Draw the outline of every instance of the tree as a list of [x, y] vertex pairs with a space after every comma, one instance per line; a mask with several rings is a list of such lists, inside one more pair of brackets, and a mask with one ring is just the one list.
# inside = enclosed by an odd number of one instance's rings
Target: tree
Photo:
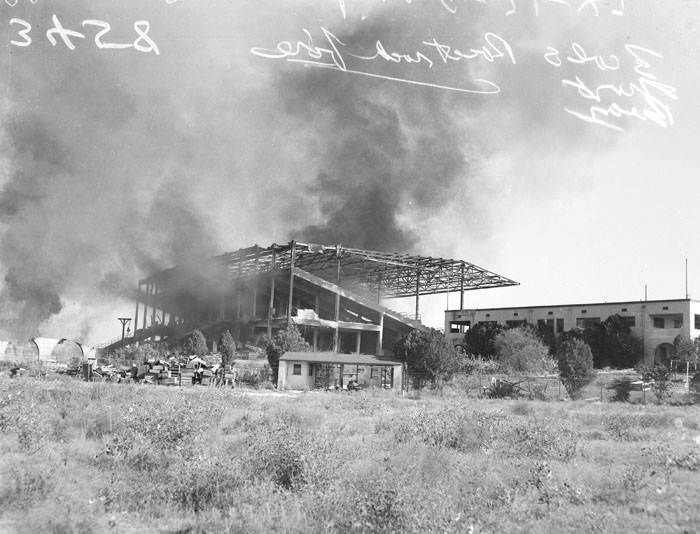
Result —
[[595, 378], [595, 374], [592, 350], [583, 340], [574, 338], [562, 342], [559, 346], [557, 352], [557, 361], [562, 383], [572, 399], [578, 398], [583, 387], [589, 383]]
[[676, 357], [683, 360], [693, 360], [696, 353], [696, 344], [692, 341], [681, 334], [679, 334], [674, 340], [673, 344]]
[[273, 384], [277, 385], [278, 372], [279, 366], [279, 359], [285, 352], [306, 352], [311, 350], [310, 346], [299, 331], [294, 324], [290, 322], [286, 328], [278, 331], [272, 339], [267, 339], [265, 348], [268, 360], [272, 373]]
[[207, 354], [208, 350], [205, 337], [201, 330], [196, 329], [187, 338], [184, 344], [184, 349], [186, 353], [190, 354], [194, 354], [198, 356], [202, 356]]
[[406, 362], [408, 371], [413, 377], [415, 387], [420, 388], [425, 379], [434, 385], [439, 381], [449, 379], [459, 368], [459, 358], [456, 350], [452, 343], [446, 339], [443, 333], [434, 329], [420, 330], [414, 329], [396, 343], [394, 347], [394, 355], [400, 360]]
[[569, 339], [577, 338], [582, 340], [591, 348], [596, 368], [608, 367], [619, 368], [630, 368], [635, 366], [642, 357], [641, 342], [634, 334], [625, 319], [618, 315], [612, 315], [603, 322], [592, 327], [584, 329], [575, 329], [565, 333], [559, 338], [559, 344]]
[[641, 343], [634, 335], [623, 317], [616, 315], [612, 315], [599, 325], [584, 332], [583, 338], [590, 346], [594, 356], [594, 365], [599, 368], [609, 366], [615, 368], [627, 368], [634, 367], [641, 358]]
[[519, 327], [506, 330], [498, 334], [494, 341], [497, 359], [504, 369], [515, 372], [526, 373], [540, 373], [551, 372], [555, 367], [555, 363], [549, 353], [549, 349], [539, 338], [533, 328]]
[[229, 330], [226, 330], [221, 337], [219, 345], [222, 358], [222, 366], [225, 370], [235, 356], [236, 348], [236, 343], [232, 335]]
[[504, 327], [496, 323], [479, 323], [472, 327], [465, 333], [464, 340], [464, 344], [466, 348], [466, 352], [475, 356], [481, 356], [487, 358], [493, 358], [496, 354], [496, 349], [494, 345], [494, 341], [497, 335], [503, 331]]
[[670, 369], [660, 364], [657, 364], [653, 366], [641, 366], [638, 370], [642, 376], [643, 381], [652, 383], [652, 389], [659, 402], [663, 402], [671, 396], [671, 385], [670, 381], [671, 377], [671, 373]]

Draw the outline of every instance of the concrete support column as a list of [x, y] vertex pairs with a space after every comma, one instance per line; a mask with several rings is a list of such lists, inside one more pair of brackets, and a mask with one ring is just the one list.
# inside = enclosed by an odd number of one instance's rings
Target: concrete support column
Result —
[[383, 355], [382, 347], [383, 341], [384, 319], [384, 313], [380, 313], [380, 329], [378, 332], [377, 346], [376, 353], [378, 355]]
[[274, 305], [275, 289], [275, 281], [276, 259], [276, 251], [277, 250], [273, 249], [272, 258], [271, 278], [270, 287], [270, 293], [268, 310], [267, 317], [267, 337], [270, 338], [272, 337], [271, 323]]
[[313, 351], [316, 352], [318, 351], [318, 331], [319, 330], [315, 329], [313, 331]]
[[137, 288], [136, 301], [136, 306], [134, 320], [134, 334], [135, 334], [138, 327], [139, 311], [141, 295], [141, 281], [139, 281], [138, 284]]
[[465, 265], [463, 261], [460, 268], [460, 306], [460, 310], [464, 309], [464, 273]]
[[415, 319], [418, 320], [419, 318], [419, 301], [420, 279], [420, 271], [416, 271], [415, 297]]
[[144, 305], [143, 316], [142, 329], [146, 329], [147, 318], [148, 310], [148, 305], [150, 301], [150, 294], [149, 296], [150, 288], [150, 284], [146, 283], [145, 285], [144, 298]]
[[151, 324], [152, 328], [155, 324], [156, 320], [156, 304], [155, 302], [156, 298], [157, 286], [155, 282], [151, 284], [152, 311], [151, 314]]
[[255, 267], [254, 269], [256, 274], [254, 280], [253, 293], [251, 314], [254, 321], [257, 317], [257, 305], [258, 287], [258, 283], [259, 275], [258, 277], [259, 269], [259, 252], [256, 252], [255, 263]]
[[294, 279], [294, 269], [296, 250], [296, 242], [291, 240], [290, 244], [291, 248], [290, 257], [290, 266], [289, 289], [288, 307], [287, 314], [287, 320], [288, 324], [291, 321], [293, 305]]
[[362, 331], [358, 330], [356, 333], [356, 348], [355, 352], [356, 354], [360, 354], [361, 348], [361, 337]]
[[251, 315], [254, 320], [257, 316], [257, 284], [258, 284], [257, 280], [257, 276], [256, 276], [253, 288], [252, 300], [251, 309]]
[[236, 286], [236, 319], [240, 321], [241, 313], [241, 290], [240, 281], [238, 282]]
[[339, 352], [340, 348], [340, 336], [339, 327], [338, 322], [339, 324], [340, 302], [340, 294], [336, 292], [335, 297], [335, 312], [334, 316], [336, 323], [334, 335], [334, 352]]
[[238, 266], [238, 277], [236, 283], [237, 306], [236, 315], [236, 319], [240, 321], [241, 313], [241, 297], [242, 289], [241, 285], [242, 271], [242, 259], [239, 259]]
[[[339, 352], [340, 348], [340, 335], [338, 323], [339, 322], [340, 306], [340, 294], [336, 292], [335, 297], [335, 308], [334, 319], [336, 323], [334, 335], [334, 352]], [[336, 284], [340, 286], [341, 272], [340, 245], [336, 245], [337, 272], [336, 275]]]

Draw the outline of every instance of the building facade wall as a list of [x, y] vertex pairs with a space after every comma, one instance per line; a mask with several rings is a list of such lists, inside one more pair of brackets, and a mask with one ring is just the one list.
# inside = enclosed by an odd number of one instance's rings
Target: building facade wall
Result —
[[554, 332], [558, 334], [578, 327], [583, 328], [597, 322], [605, 321], [609, 316], [617, 314], [628, 319], [631, 330], [643, 343], [644, 362], [650, 364], [654, 363], [658, 348], [672, 344], [678, 334], [693, 340], [700, 335], [700, 303], [700, 302], [685, 300], [643, 301], [526, 307], [484, 309], [446, 310], [445, 315], [445, 332], [447, 337], [457, 344], [461, 342], [467, 329], [479, 323], [492, 321], [505, 326], [517, 326], [521, 321], [534, 325], [543, 322], [553, 328]]
[[[309, 370], [313, 365], [307, 362], [295, 361], [280, 361], [278, 376], [278, 389], [304, 389], [305, 387], [314, 388], [314, 379], [313, 375], [309, 376]], [[294, 375], [295, 365], [299, 366], [300, 374]]]

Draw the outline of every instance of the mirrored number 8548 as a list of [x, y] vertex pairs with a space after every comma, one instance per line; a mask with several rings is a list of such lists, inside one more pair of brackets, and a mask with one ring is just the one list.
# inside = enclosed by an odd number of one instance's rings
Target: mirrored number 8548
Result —
[[[133, 26], [137, 36], [133, 43], [112, 43], [104, 41], [104, 37], [111, 29], [110, 24], [104, 21], [91, 19], [82, 21], [82, 27], [92, 26], [98, 28], [93, 40], [98, 49], [124, 49], [133, 48], [140, 52], [160, 54], [158, 46], [149, 35], [150, 23], [144, 20], [134, 22]], [[56, 46], [59, 38], [70, 51], [75, 49], [74, 39], [83, 39], [87, 37], [83, 33], [65, 28], [56, 15], [52, 16], [53, 27], [46, 31], [46, 36], [52, 46]], [[32, 27], [30, 23], [22, 19], [12, 18], [9, 23], [20, 27], [17, 31], [17, 39], [13, 39], [9, 42], [16, 47], [29, 47], [32, 43], [31, 35]]]

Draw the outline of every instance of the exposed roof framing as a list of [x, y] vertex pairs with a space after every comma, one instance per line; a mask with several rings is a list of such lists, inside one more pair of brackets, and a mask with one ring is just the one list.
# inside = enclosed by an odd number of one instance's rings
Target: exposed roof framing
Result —
[[[385, 298], [413, 296], [517, 285], [514, 281], [465, 261], [414, 255], [365, 250], [334, 245], [307, 244], [293, 241], [285, 245], [274, 244], [266, 248], [257, 245], [214, 257], [201, 265], [202, 271], [225, 274], [230, 279], [249, 278], [276, 271], [287, 271], [294, 266], [339, 285], [375, 294], [379, 292]], [[175, 278], [192, 276], [192, 266], [187, 268], [178, 266], [155, 274], [142, 282], [154, 282], [159, 285]]]

